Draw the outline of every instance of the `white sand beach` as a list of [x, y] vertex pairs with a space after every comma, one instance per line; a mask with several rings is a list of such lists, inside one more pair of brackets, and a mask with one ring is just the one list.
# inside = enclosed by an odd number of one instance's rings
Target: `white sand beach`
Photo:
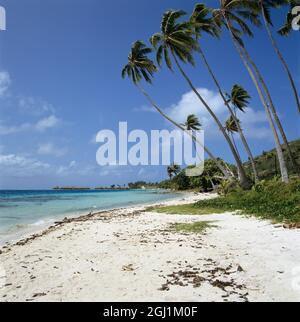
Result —
[[[289, 230], [269, 222], [229, 213], [206, 215], [175, 215], [161, 214], [145, 211], [146, 206], [135, 206], [86, 216], [58, 223], [44, 231], [12, 245], [2, 248], [0, 252], [0, 301], [300, 301], [300, 230]], [[176, 232], [169, 227], [174, 223], [188, 223], [202, 220], [213, 221], [214, 227], [201, 234]], [[160, 203], [166, 205], [190, 203], [200, 199], [214, 197], [207, 194], [191, 194], [190, 196]]]

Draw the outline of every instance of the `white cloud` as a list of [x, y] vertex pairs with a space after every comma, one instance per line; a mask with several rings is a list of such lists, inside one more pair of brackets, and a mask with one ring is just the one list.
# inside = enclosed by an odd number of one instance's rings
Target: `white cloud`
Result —
[[49, 103], [43, 100], [31, 97], [23, 97], [19, 98], [18, 103], [19, 111], [24, 114], [28, 114], [37, 116], [42, 115], [46, 113], [54, 114], [55, 112], [55, 108]]
[[[172, 118], [178, 122], [184, 122], [189, 114], [194, 114], [198, 116], [204, 127], [213, 123], [213, 121], [209, 113], [203, 105], [192, 91], [190, 92], [183, 94], [179, 102], [173, 105], [167, 110], [169, 114]], [[219, 94], [204, 88], [197, 88], [199, 92], [215, 113], [219, 115], [225, 112], [224, 104]]]
[[37, 160], [13, 154], [3, 155], [3, 153], [0, 157], [0, 161], [1, 175], [6, 175], [19, 176], [23, 177], [35, 175], [42, 174], [51, 167], [49, 164], [41, 162]]
[[0, 124], [0, 135], [8, 135], [17, 133], [22, 132], [23, 132], [32, 128], [32, 125], [29, 123], [23, 123], [23, 124], [16, 126], [7, 126]]
[[45, 143], [40, 145], [38, 149], [37, 153], [41, 155], [54, 155], [52, 156], [60, 157], [66, 154], [67, 153], [67, 149], [66, 148], [62, 148], [56, 147], [53, 143], [49, 142], [50, 143]]
[[46, 130], [57, 126], [62, 121], [59, 119], [54, 115], [51, 115], [47, 117], [40, 120], [35, 123], [23, 123], [19, 125], [15, 125], [7, 126], [0, 122], [0, 135], [8, 135], [22, 132], [30, 130], [42, 132], [46, 131]]
[[9, 73], [5, 71], [0, 71], [0, 97], [4, 96], [8, 89], [10, 84], [11, 84], [11, 79]]
[[[172, 118], [178, 122], [184, 122], [189, 114], [196, 114], [205, 131], [205, 137], [207, 138], [211, 137], [215, 139], [216, 135], [221, 138], [221, 133], [212, 117], [203, 105], [192, 91], [182, 94], [182, 96], [178, 103], [174, 104], [169, 108], [166, 109], [166, 113]], [[269, 129], [266, 117], [264, 111], [256, 111], [250, 107], [246, 109], [245, 113], [239, 113], [238, 117], [241, 121], [242, 127], [245, 131], [246, 137], [255, 139], [270, 138], [272, 135]], [[229, 113], [222, 99], [218, 93], [204, 88], [198, 88], [199, 92], [211, 108], [221, 121], [223, 125], [230, 114]]]
[[37, 125], [36, 123], [35, 127], [37, 130], [42, 132], [50, 128], [52, 128], [58, 125], [60, 121], [55, 115], [51, 115], [48, 117], [44, 118], [37, 122]]

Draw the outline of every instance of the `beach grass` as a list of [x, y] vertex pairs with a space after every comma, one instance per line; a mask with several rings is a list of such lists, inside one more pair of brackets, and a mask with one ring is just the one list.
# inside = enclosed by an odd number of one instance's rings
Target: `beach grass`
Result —
[[288, 185], [278, 181], [262, 181], [250, 190], [246, 191], [239, 189], [235, 191], [231, 192], [226, 195], [211, 199], [201, 200], [194, 204], [189, 204], [148, 208], [147, 211], [170, 214], [185, 215], [200, 215], [217, 214], [227, 212], [236, 212], [243, 215], [252, 215], [264, 219], [268, 219], [275, 223], [284, 223], [300, 225], [300, 181], [294, 178]]
[[193, 206], [202, 210], [212, 207], [224, 212], [227, 211], [234, 211], [239, 210], [240, 214], [253, 215], [260, 218], [272, 220], [274, 222], [292, 223], [299, 224], [300, 222], [300, 180], [292, 180], [288, 185], [278, 181], [262, 182], [249, 191], [238, 190], [228, 194], [229, 195], [208, 200], [201, 200]]
[[205, 215], [215, 213], [220, 213], [224, 212], [222, 209], [216, 208], [212, 206], [206, 207], [198, 207], [194, 204], [186, 204], [182, 205], [167, 206], [161, 207], [152, 207], [147, 209], [147, 211], [149, 211], [159, 213], [173, 214], [182, 215]]
[[216, 225], [212, 225], [211, 222], [207, 221], [197, 221], [199, 222], [189, 223], [176, 223], [171, 225], [171, 228], [176, 230], [178, 232], [186, 232], [197, 233], [201, 233], [208, 229], [209, 228], [217, 227]]

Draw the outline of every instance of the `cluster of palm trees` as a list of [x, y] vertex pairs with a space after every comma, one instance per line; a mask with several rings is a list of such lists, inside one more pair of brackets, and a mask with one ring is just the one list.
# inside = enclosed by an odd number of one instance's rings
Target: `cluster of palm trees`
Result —
[[[234, 138], [234, 133], [238, 134], [250, 161], [253, 175], [253, 181], [257, 182], [259, 177], [255, 161], [238, 117], [238, 113], [244, 113], [249, 102], [250, 96], [244, 88], [237, 84], [233, 86], [230, 94], [226, 93], [209, 63], [203, 48], [204, 34], [219, 38], [224, 30], [229, 33], [233, 44], [254, 84], [263, 107], [273, 134], [280, 170], [282, 181], [288, 183], [289, 179], [286, 157], [282, 151], [286, 151], [296, 173], [300, 174], [299, 167], [291, 150], [268, 85], [254, 59], [248, 51], [245, 40], [245, 36], [254, 37], [253, 31], [250, 26], [259, 27], [264, 26], [271, 43], [283, 66], [291, 86], [291, 91], [295, 99], [296, 107], [300, 113], [299, 97], [295, 83], [288, 66], [281, 53], [273, 35], [273, 26], [271, 18], [271, 10], [290, 5], [290, 10], [296, 5], [300, 5], [300, 0], [220, 0], [220, 8], [210, 8], [201, 3], [196, 5], [189, 19], [185, 20], [186, 14], [183, 10], [168, 10], [163, 15], [159, 32], [154, 34], [150, 39], [151, 47], [146, 46], [143, 41], [136, 41], [132, 46], [127, 63], [122, 72], [122, 77], [128, 76], [151, 104], [164, 118], [183, 131], [199, 130], [200, 124], [195, 115], [189, 115], [185, 124], [179, 124], [172, 119], [162, 110], [141, 85], [142, 79], [151, 84], [154, 75], [159, 69], [154, 62], [148, 55], [155, 51], [157, 64], [161, 67], [164, 62], [169, 69], [173, 70], [175, 66], [199, 101], [201, 108], [205, 108], [217, 125], [230, 149], [235, 161], [238, 173], [238, 179], [241, 186], [246, 189], [251, 186], [252, 180], [248, 177]], [[224, 125], [215, 113], [213, 107], [205, 100], [184, 69], [184, 64], [190, 64], [195, 66], [195, 57], [198, 53], [205, 67], [206, 67], [229, 113], [229, 118]], [[230, 169], [205, 146], [205, 151], [211, 159], [215, 161], [225, 179], [234, 179], [235, 175]], [[288, 35], [291, 30], [291, 10], [289, 11], [285, 24], [278, 32], [282, 35]], [[192, 136], [195, 143], [201, 144], [193, 134]]]

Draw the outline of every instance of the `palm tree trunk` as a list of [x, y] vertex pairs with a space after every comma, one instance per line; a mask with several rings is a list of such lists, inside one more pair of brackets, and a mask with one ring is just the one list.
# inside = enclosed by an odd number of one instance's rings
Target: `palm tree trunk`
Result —
[[196, 137], [192, 135], [187, 131], [179, 124], [173, 120], [161, 110], [158, 106], [152, 99], [148, 93], [138, 84], [136, 84], [136, 85], [141, 92], [155, 109], [166, 119], [175, 126], [189, 135], [192, 139], [198, 143], [215, 163], [223, 174], [226, 179], [229, 179], [233, 177], [231, 173], [225, 168], [223, 166], [221, 162], [214, 156], [210, 150], [205, 147]]
[[246, 48], [238, 44], [238, 45], [244, 53], [246, 58], [250, 63], [253, 67], [256, 74], [266, 94], [267, 98], [268, 99], [270, 108], [274, 118], [276, 124], [278, 128], [282, 138], [289, 157], [291, 161], [293, 167], [296, 173], [300, 176], [300, 170], [298, 165], [294, 157], [290, 147], [284, 130], [281, 122], [279, 118], [271, 96], [268, 88], [258, 68], [252, 59]]
[[241, 178], [240, 179], [240, 183], [242, 188], [247, 189], [250, 187], [250, 183], [247, 177], [241, 161], [232, 143], [230, 138], [227, 134], [218, 118], [217, 117], [207, 103], [202, 97], [193, 84], [187, 75], [182, 68], [172, 50], [171, 49], [172, 55], [173, 57], [177, 66], [184, 78], [188, 83], [191, 88], [196, 95], [197, 97], [206, 108], [217, 124], [220, 130], [224, 136], [229, 145], [230, 148], [236, 162], [237, 167], [240, 173]]
[[299, 114], [300, 112], [300, 101], [298, 93], [296, 87], [295, 82], [293, 78], [289, 68], [285, 60], [282, 55], [270, 29], [265, 14], [262, 1], [261, 0], [261, 4], [262, 14], [265, 26], [269, 37], [271, 41], [273, 47], [280, 60], [281, 61], [288, 76], [295, 98], [298, 110]]
[[213, 191], [217, 190], [216, 189], [216, 186], [211, 178], [209, 176], [209, 180], [212, 186]]
[[202, 49], [200, 45], [199, 47], [199, 51], [204, 62], [208, 70], [218, 89], [220, 95], [234, 120], [238, 130], [241, 139], [250, 160], [254, 176], [254, 177], [256, 184], [259, 180], [258, 174], [256, 166], [253, 155], [239, 123], [236, 116], [231, 107], [223, 92], [219, 83], [210, 66]]
[[230, 33], [231, 37], [239, 55], [247, 70], [258, 92], [261, 101], [264, 107], [267, 117], [271, 129], [274, 137], [275, 145], [277, 153], [280, 166], [281, 176], [283, 182], [288, 183], [289, 181], [287, 169], [284, 157], [279, 138], [272, 116], [267, 103], [261, 89], [259, 84], [252, 70], [243, 54], [237, 41], [233, 33], [230, 25], [226, 17], [225, 17], [228, 29]]
[[241, 159], [240, 154], [238, 150], [237, 145], [235, 141], [233, 133], [231, 133], [231, 138], [234, 146], [236, 150], [239, 157], [240, 157]]

